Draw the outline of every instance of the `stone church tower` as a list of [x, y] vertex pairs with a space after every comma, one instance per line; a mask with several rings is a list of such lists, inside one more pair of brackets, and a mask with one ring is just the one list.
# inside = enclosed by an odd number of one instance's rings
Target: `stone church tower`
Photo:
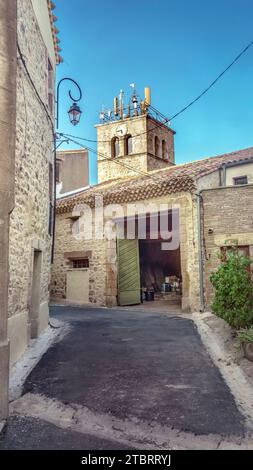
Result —
[[150, 171], [157, 169], [161, 169], [174, 164], [174, 136], [175, 132], [167, 125], [167, 119], [151, 105], [151, 98], [150, 88], [145, 88], [145, 100], [142, 101], [134, 89], [128, 104], [124, 105], [124, 94], [122, 90], [119, 99], [114, 97], [114, 112], [110, 111], [102, 111], [100, 115], [101, 123], [97, 126], [98, 154], [98, 183], [120, 178], [137, 176], [141, 176]]

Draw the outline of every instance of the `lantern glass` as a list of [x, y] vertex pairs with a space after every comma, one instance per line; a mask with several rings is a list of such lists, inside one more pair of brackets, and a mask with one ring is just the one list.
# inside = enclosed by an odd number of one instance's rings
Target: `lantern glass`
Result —
[[68, 110], [69, 117], [71, 124], [75, 126], [79, 124], [82, 112], [79, 106], [74, 102], [71, 107], [69, 111]]

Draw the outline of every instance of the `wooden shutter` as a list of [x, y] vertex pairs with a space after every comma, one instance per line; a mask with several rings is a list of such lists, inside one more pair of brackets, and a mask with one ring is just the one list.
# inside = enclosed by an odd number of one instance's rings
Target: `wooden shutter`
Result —
[[118, 295], [119, 305], [131, 305], [140, 304], [140, 276], [139, 253], [139, 245], [138, 240], [118, 239], [117, 243], [118, 255]]

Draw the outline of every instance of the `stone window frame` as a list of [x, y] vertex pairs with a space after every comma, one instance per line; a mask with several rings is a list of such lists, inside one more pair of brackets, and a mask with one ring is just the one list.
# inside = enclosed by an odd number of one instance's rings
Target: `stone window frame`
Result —
[[72, 268], [76, 270], [77, 269], [89, 269], [90, 265], [90, 262], [89, 257], [86, 257], [82, 258], [72, 259]]
[[[86, 270], [90, 268], [90, 264], [92, 257], [92, 251], [74, 251], [72, 252], [66, 252], [64, 253], [64, 257], [66, 264], [68, 267], [68, 269], [86, 269]], [[80, 265], [84, 264], [84, 266]]]
[[221, 261], [224, 262], [227, 260], [227, 252], [232, 250], [234, 249], [238, 249], [238, 251], [243, 252], [243, 255], [249, 257], [250, 259], [250, 245], [245, 245], [247, 244], [241, 245], [234, 245], [230, 244], [232, 245], [224, 245], [220, 247], [221, 257]]
[[[238, 176], [233, 178], [233, 184], [234, 186], [239, 185], [247, 185], [248, 183], [248, 176], [246, 175], [241, 175], [243, 176]], [[241, 182], [243, 180], [246, 182]]]
[[166, 139], [162, 139], [162, 159], [164, 160], [168, 160], [167, 144]]
[[125, 136], [124, 143], [124, 152], [126, 156], [133, 154], [133, 138], [131, 134], [129, 134]]
[[114, 158], [118, 157], [120, 154], [120, 143], [119, 138], [115, 136], [115, 137], [112, 138], [111, 143], [111, 157]]
[[160, 140], [158, 136], [155, 136], [154, 139], [154, 153], [156, 157], [159, 157], [160, 145]]

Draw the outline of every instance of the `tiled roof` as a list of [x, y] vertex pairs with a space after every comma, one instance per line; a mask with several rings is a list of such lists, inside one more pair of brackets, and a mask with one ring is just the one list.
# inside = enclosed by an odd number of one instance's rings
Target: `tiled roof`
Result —
[[196, 180], [206, 175], [215, 171], [220, 168], [223, 164], [241, 161], [247, 160], [251, 160], [253, 163], [253, 146], [248, 148], [230, 153], [219, 155], [214, 157], [210, 157], [180, 165], [176, 165], [165, 170], [161, 170], [154, 172], [157, 174], [165, 172], [170, 175], [184, 175], [188, 175], [192, 177]]
[[161, 196], [167, 194], [171, 194], [184, 191], [193, 193], [196, 189], [196, 184], [198, 179], [219, 169], [223, 164], [248, 160], [253, 163], [253, 146], [239, 151], [208, 158], [180, 165], [175, 165], [161, 170], [157, 170], [150, 172], [145, 176], [109, 181], [97, 185], [72, 197], [63, 198], [57, 202], [57, 213], [70, 212], [77, 204], [84, 203], [94, 207], [95, 200], [95, 196], [99, 194], [103, 196], [104, 205], [111, 203], [127, 203]]
[[58, 36], [59, 32], [55, 24], [58, 18], [54, 15], [53, 11], [56, 7], [53, 1], [49, 0], [47, 0], [49, 14], [52, 32], [54, 42], [54, 46], [56, 59], [56, 63], [59, 64], [63, 62], [63, 60], [60, 54], [61, 50], [60, 45], [59, 47], [60, 40]]

